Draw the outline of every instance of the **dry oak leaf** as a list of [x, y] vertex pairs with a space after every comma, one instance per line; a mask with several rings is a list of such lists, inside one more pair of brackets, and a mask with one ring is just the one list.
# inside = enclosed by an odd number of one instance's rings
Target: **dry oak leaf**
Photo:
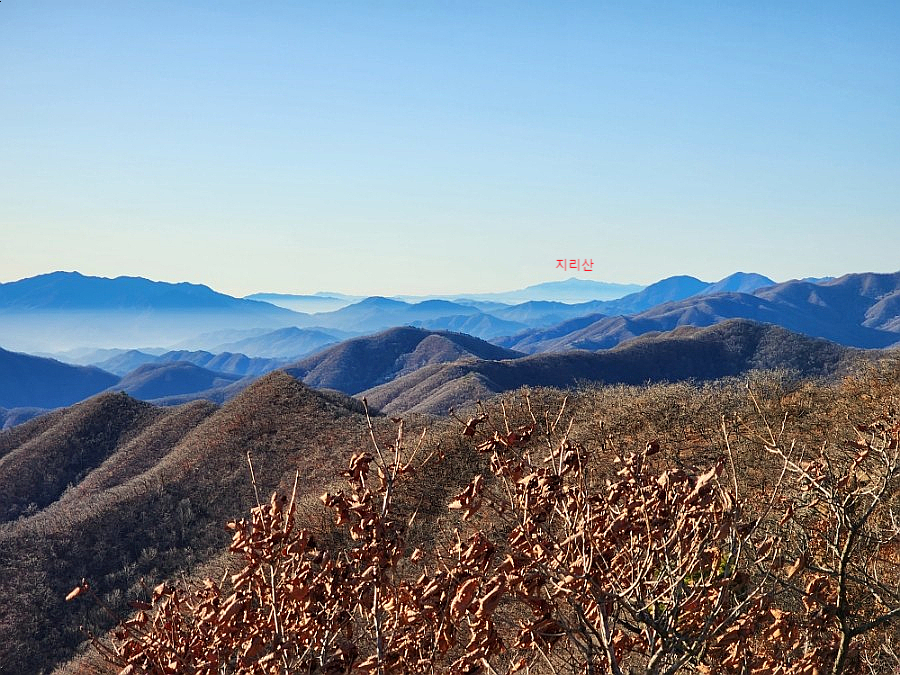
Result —
[[805, 552], [800, 555], [800, 556], [794, 564], [787, 568], [787, 579], [789, 580], [793, 579], [796, 575], [806, 567], [807, 561], [807, 556]]
[[462, 617], [471, 604], [479, 585], [479, 579], [474, 577], [467, 580], [460, 585], [450, 605], [450, 616], [455, 621]]
[[476, 432], [477, 425], [482, 423], [486, 421], [487, 417], [484, 413], [477, 416], [470, 418], [467, 422], [463, 431], [463, 435], [468, 436], [474, 436]]
[[463, 520], [468, 520], [473, 514], [479, 510], [482, 504], [483, 476], [477, 475], [470, 483], [448, 506], [449, 509], [454, 510], [464, 509]]

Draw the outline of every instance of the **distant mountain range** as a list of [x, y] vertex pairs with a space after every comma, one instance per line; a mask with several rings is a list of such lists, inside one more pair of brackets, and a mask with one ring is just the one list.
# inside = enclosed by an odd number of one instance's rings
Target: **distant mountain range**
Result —
[[[519, 361], [526, 354], [561, 354], [576, 350], [601, 352], [608, 373], [610, 359], [634, 358], [635, 351], [606, 352], [648, 334], [662, 334], [685, 327], [712, 327], [732, 319], [743, 319], [851, 347], [884, 348], [900, 344], [900, 274], [851, 274], [835, 279], [776, 283], [763, 275], [738, 272], [712, 284], [686, 275], [671, 277], [616, 299], [569, 303], [552, 300], [530, 300], [511, 305], [488, 298], [432, 299], [410, 302], [384, 297], [330, 299], [351, 303], [332, 311], [302, 314], [259, 301], [233, 298], [194, 284], [169, 284], [128, 277], [101, 279], [73, 273], [56, 273], [0, 285], [0, 336], [15, 334], [24, 326], [45, 331], [45, 340], [91, 340], [104, 331], [105, 340], [66, 354], [80, 366], [0, 349], [0, 424], [9, 425], [45, 410], [68, 405], [105, 390], [123, 390], [136, 397], [173, 405], [200, 398], [222, 403], [242, 391], [256, 377], [281, 367], [308, 384], [355, 395], [366, 392], [396, 408], [400, 397], [378, 388], [403, 384], [421, 392], [430, 387], [433, 401], [444, 401], [444, 380], [454, 380], [453, 391], [494, 392], [498, 373], [471, 369], [471, 362]], [[152, 344], [152, 336], [175, 329], [183, 344], [206, 344], [206, 349], [104, 349], [105, 344], [128, 333], [136, 344]], [[561, 284], [570, 291], [594, 288], [598, 282], [572, 280], [531, 287], [546, 291]], [[429, 409], [416, 393], [405, 395], [415, 409]], [[734, 335], [713, 332], [709, 339], [734, 340]], [[658, 373], [680, 373], [661, 361]], [[693, 339], [679, 348], [694, 349], [699, 341]], [[657, 339], [684, 339], [684, 332]], [[533, 362], [524, 359], [515, 372]], [[708, 377], [700, 370], [689, 377]]]
[[350, 296], [337, 297], [325, 295], [301, 295], [274, 293], [257, 293], [244, 297], [248, 300], [265, 302], [297, 312], [306, 313], [314, 313], [334, 311], [363, 299]]
[[[751, 293], [722, 292], [711, 294], [699, 292], [682, 299], [670, 296], [671, 300], [634, 313], [623, 312], [619, 315], [599, 317], [589, 323], [581, 322], [537, 330], [533, 329], [496, 341], [503, 346], [530, 353], [563, 351], [569, 349], [607, 349], [645, 333], [671, 330], [682, 325], [709, 326], [731, 318], [742, 318], [779, 325], [793, 331], [847, 345], [865, 348], [885, 348], [900, 342], [900, 272], [892, 274], [853, 274], [820, 283], [793, 281], [759, 287]], [[646, 304], [638, 301], [630, 306], [636, 309]], [[652, 285], [640, 293], [652, 291]], [[668, 284], [668, 279], [654, 286]]]
[[294, 324], [297, 319], [305, 316], [267, 303], [235, 298], [216, 292], [205, 286], [185, 283], [172, 284], [133, 277], [110, 279], [84, 276], [76, 272], [57, 272], [0, 285], [0, 343], [8, 348], [32, 352], [51, 352], [78, 347], [112, 347], [170, 344], [197, 334], [214, 330], [259, 327], [276, 328]]
[[554, 301], [575, 304], [597, 300], [613, 300], [641, 290], [643, 286], [635, 284], [619, 284], [572, 277], [565, 280], [541, 283], [529, 286], [523, 289], [502, 292], [448, 295], [442, 296], [397, 296], [396, 299], [412, 302], [419, 302], [431, 299], [444, 299], [458, 302], [465, 300], [494, 302], [506, 304], [516, 304], [532, 301]]
[[[374, 297], [358, 300], [351, 296], [260, 294], [238, 299], [197, 284], [156, 282], [137, 277], [99, 278], [72, 272], [56, 272], [0, 285], [0, 345], [23, 352], [59, 353], [76, 348], [140, 348], [149, 344], [164, 351], [182, 349], [240, 353], [266, 358], [296, 358], [334, 341], [402, 325], [464, 332], [486, 339], [495, 339], [531, 329], [547, 327], [587, 314], [635, 314], [662, 303], [720, 290], [747, 291], [773, 282], [760, 275], [738, 273], [714, 284], [687, 277], [672, 277], [647, 287], [576, 279], [534, 285], [520, 291], [455, 298], [398, 299]], [[301, 302], [315, 313], [294, 312]], [[293, 329], [279, 337], [273, 333], [280, 329]], [[250, 340], [273, 332], [261, 341]]]

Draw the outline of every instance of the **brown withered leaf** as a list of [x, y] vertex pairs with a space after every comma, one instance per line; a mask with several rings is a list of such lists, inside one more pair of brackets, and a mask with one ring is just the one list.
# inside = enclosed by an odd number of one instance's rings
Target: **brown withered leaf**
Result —
[[464, 429], [463, 434], [464, 436], [468, 436], [470, 437], [475, 435], [478, 425], [486, 421], [487, 417], [485, 414], [480, 414], [475, 417], [470, 418], [467, 422]]
[[799, 557], [794, 564], [787, 568], [787, 579], [789, 580], [793, 579], [796, 575], [806, 567], [807, 561], [807, 556], [804, 551]]
[[475, 616], [478, 621], [483, 621], [490, 617], [502, 598], [505, 591], [505, 584], [498, 577], [494, 577], [486, 583], [489, 585], [493, 584], [493, 588], [486, 594], [478, 600], [475, 612]]
[[468, 520], [473, 514], [479, 510], [482, 504], [482, 495], [484, 479], [482, 475], [477, 475], [469, 484], [447, 507], [452, 510], [458, 510], [463, 509], [463, 520]]
[[452, 600], [450, 606], [450, 616], [455, 621], [459, 620], [464, 614], [469, 607], [473, 600], [479, 584], [479, 579], [474, 576], [461, 584], [458, 588], [456, 594]]

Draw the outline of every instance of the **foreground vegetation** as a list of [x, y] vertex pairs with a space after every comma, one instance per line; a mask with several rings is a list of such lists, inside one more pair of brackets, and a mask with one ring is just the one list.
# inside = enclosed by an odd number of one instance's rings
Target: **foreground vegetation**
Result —
[[[136, 612], [94, 643], [103, 661], [116, 670], [159, 673], [290, 672], [888, 673], [900, 667], [900, 550], [900, 432], [898, 367], [890, 362], [833, 385], [798, 383], [774, 373], [700, 387], [672, 385], [591, 389], [570, 394], [545, 389], [490, 402], [435, 439], [422, 430], [412, 442], [399, 419], [393, 437], [369, 419], [370, 441], [349, 457], [346, 470], [317, 504], [296, 489], [258, 502], [247, 516], [230, 522], [232, 555], [221, 577], [161, 583], [134, 602]], [[89, 580], [77, 586], [69, 596], [94, 595]]]

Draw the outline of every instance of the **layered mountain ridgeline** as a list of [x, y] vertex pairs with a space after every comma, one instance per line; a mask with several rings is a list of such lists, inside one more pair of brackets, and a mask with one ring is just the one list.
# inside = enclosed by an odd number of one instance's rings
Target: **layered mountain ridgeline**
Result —
[[[429, 299], [415, 302], [379, 297], [337, 299], [350, 303], [335, 310], [310, 314], [298, 313], [264, 302], [234, 298], [197, 285], [154, 282], [137, 278], [100, 279], [72, 273], [57, 273], [0, 285], [0, 313], [16, 319], [0, 324], [0, 342], [27, 351], [59, 351], [74, 339], [82, 346], [165, 344], [214, 352], [236, 352], [264, 358], [297, 358], [341, 339], [403, 325], [464, 332], [511, 348], [546, 351], [577, 346], [591, 349], [613, 346], [623, 339], [650, 330], [667, 330], [683, 324], [708, 325], [724, 318], [751, 318], [859, 346], [885, 346], [884, 335], [861, 332], [843, 314], [822, 312], [821, 302], [849, 302], [856, 292], [863, 303], [877, 304], [881, 299], [865, 295], [878, 289], [890, 295], [891, 282], [849, 282], [849, 277], [823, 282], [789, 282], [780, 285], [759, 274], [737, 273], [712, 284], [686, 275], [670, 277], [623, 297], [571, 303], [536, 298], [513, 304], [483, 298]], [[865, 328], [897, 332], [896, 302], [889, 299], [872, 310], [874, 316], [864, 318]], [[609, 320], [584, 333], [559, 341], [559, 324], [589, 315], [602, 315]], [[562, 292], [571, 286], [585, 293], [605, 285], [581, 279], [585, 283], [546, 284]], [[805, 287], [808, 298], [795, 303], [790, 285]], [[637, 327], [621, 326], [621, 315], [638, 321]], [[541, 328], [554, 333], [553, 339], [543, 337]], [[216, 340], [209, 333], [234, 336]], [[818, 287], [824, 289], [821, 297], [814, 297]], [[887, 318], [875, 327], [880, 314]], [[892, 275], [849, 275], [857, 277]]]
[[370, 404], [389, 414], [414, 411], [444, 414], [452, 407], [460, 407], [502, 392], [526, 386], [572, 387], [580, 383], [625, 384], [687, 380], [709, 380], [743, 374], [756, 369], [784, 369], [799, 377], [829, 377], [843, 373], [866, 354], [859, 350], [790, 332], [779, 327], [743, 320], [730, 320], [708, 328], [684, 327], [669, 333], [647, 335], [607, 351], [593, 352], [573, 350], [560, 353], [539, 354], [513, 360], [493, 361], [483, 360], [432, 365], [359, 393], [358, 397], [366, 397]]
[[[355, 393], [386, 383], [421, 366], [468, 357], [503, 360], [524, 353], [553, 353], [576, 349], [599, 350], [612, 348], [638, 336], [688, 325], [711, 326], [731, 318], [744, 318], [779, 325], [793, 331], [856, 347], [878, 348], [900, 343], [900, 274], [858, 274], [815, 283], [798, 281], [775, 284], [760, 275], [737, 273], [713, 285], [687, 276], [669, 278], [617, 300], [571, 304], [534, 300], [512, 306], [488, 300], [428, 300], [413, 304], [375, 296], [333, 312], [312, 315], [287, 314], [299, 321], [332, 324], [331, 328], [261, 328], [255, 318], [253, 328], [228, 327], [202, 337], [205, 341], [266, 356], [249, 357], [232, 351], [140, 350], [94, 353], [95, 361], [124, 377], [137, 367], [184, 362], [206, 369], [206, 374], [185, 367], [148, 369], [139, 375], [154, 380], [154, 387], [134, 382], [123, 388], [137, 396], [179, 404], [193, 397], [223, 402], [247, 385], [236, 385], [236, 378], [256, 376], [295, 361], [298, 353], [315, 352], [292, 366], [291, 372], [310, 384]], [[151, 333], [159, 314], [177, 310], [184, 321], [204, 316], [205, 309], [226, 307], [243, 312], [249, 307], [261, 317], [286, 310], [218, 294], [205, 287], [186, 284], [162, 284], [134, 278], [99, 279], [73, 274], [55, 274], [0, 286], [0, 311], [37, 311], [52, 308], [57, 317], [83, 326], [83, 311], [103, 310], [107, 319], [131, 323], [130, 310], [145, 312], [138, 323]], [[0, 407], [18, 412], [4, 415], [4, 425], [34, 413], [23, 408], [53, 408], [80, 400], [115, 384], [109, 376], [36, 361], [30, 379], [9, 374], [1, 386], [16, 388], [15, 396], [0, 397]], [[340, 340], [367, 329], [406, 323], [453, 328], [470, 333], [491, 335], [494, 343], [513, 352], [497, 351], [474, 337], [466, 344], [446, 331], [419, 346], [430, 332], [396, 334], [392, 346], [376, 345], [383, 337], [341, 345]], [[55, 398], [28, 394], [38, 385]], [[526, 327], [511, 337], [496, 337], [498, 333]], [[74, 390], [54, 379], [83, 383]], [[0, 332], [18, 322], [0, 321]]]
[[420, 326], [431, 329], [452, 328], [486, 339], [493, 339], [503, 332], [509, 333], [527, 328], [547, 327], [566, 320], [590, 314], [627, 314], [641, 311], [662, 303], [687, 298], [717, 286], [724, 288], [757, 288], [768, 282], [775, 283], [761, 276], [738, 273], [714, 284], [686, 276], [673, 277], [662, 280], [639, 291], [614, 300], [591, 300], [575, 303], [568, 303], [556, 300], [526, 300], [513, 305], [463, 298], [452, 301], [431, 299], [411, 304], [400, 300], [377, 297], [372, 297], [333, 312], [316, 314], [312, 319], [320, 326], [347, 330], [372, 331], [404, 324]]
[[417, 321], [427, 321], [444, 317], [477, 315], [480, 311], [474, 306], [442, 300], [427, 300], [413, 304], [379, 296], [374, 296], [335, 311], [316, 314], [313, 318], [318, 326], [326, 328], [335, 328], [359, 333], [377, 331], [388, 327], [411, 324]]
[[517, 333], [525, 328], [525, 324], [513, 321], [508, 321], [488, 313], [478, 312], [474, 314], [454, 315], [426, 320], [411, 321], [410, 325], [436, 331], [448, 331], [464, 333], [487, 340], [497, 339], [512, 333]]
[[[0, 408], [4, 409], [0, 427], [13, 425], [49, 410], [73, 404], [105, 391], [123, 391], [137, 398], [164, 402], [179, 396], [172, 403], [204, 398], [221, 402], [242, 389], [254, 377], [215, 371], [195, 365], [188, 360], [168, 360], [179, 357], [195, 358], [197, 354], [167, 354], [167, 358], [138, 366], [121, 377], [95, 367], [76, 366], [45, 358], [0, 350]], [[237, 369], [251, 361], [241, 355], [204, 356], [199, 359], [211, 364], [231, 365]]]
[[[235, 298], [196, 284], [156, 282], [136, 277], [103, 278], [89, 277], [73, 272], [58, 272], [0, 285], [0, 315], [10, 318], [0, 324], [0, 343], [27, 352], [60, 352], [77, 347], [113, 347], [119, 345], [175, 345], [215, 352], [229, 351], [270, 358], [297, 358], [342, 338], [383, 330], [397, 325], [415, 325], [431, 329], [457, 330], [485, 338], [496, 338], [530, 328], [549, 326], [569, 318], [590, 313], [612, 314], [639, 311], [659, 302], [680, 299], [713, 286], [690, 277], [674, 277], [627, 296], [621, 294], [639, 287], [575, 279], [536, 285], [517, 294], [498, 294], [510, 301], [500, 302], [477, 296], [452, 300], [431, 298], [413, 302], [380, 297], [360, 298], [257, 294], [251, 299]], [[312, 314], [297, 312], [261, 300], [268, 298], [283, 305], [286, 297], [304, 298], [316, 312]], [[236, 334], [242, 330], [254, 332], [236, 340], [220, 340], [214, 344], [198, 339], [198, 335], [227, 331]], [[290, 326], [294, 330], [281, 336], [273, 334], [261, 341], [242, 340]], [[723, 287], [745, 289], [751, 282], [722, 280]]]
[[[87, 603], [64, 603], [65, 594], [83, 577], [89, 578], [96, 592], [120, 612], [128, 610], [124, 601], [140, 594], [140, 579], [161, 580], [197, 566], [224, 550], [231, 537], [223, 523], [241, 516], [256, 502], [245, 455], [251, 450], [257, 486], [264, 499], [275, 489], [289, 490], [298, 469], [300, 473], [298, 493], [313, 502], [354, 450], [368, 447], [365, 420], [356, 401], [315, 392], [281, 372], [260, 379], [222, 409], [201, 401], [177, 408], [159, 408], [121, 394], [106, 394], [0, 433], [0, 522], [0, 627], [0, 673], [41, 673], [70, 655], [84, 638], [80, 625], [100, 630], [111, 625], [103, 612]], [[387, 439], [396, 433], [389, 421], [374, 419], [376, 434]]]
[[[368, 332], [400, 325], [415, 325], [430, 329], [458, 330], [486, 339], [528, 328], [548, 326], [576, 317], [591, 314], [625, 314], [639, 312], [661, 303], [683, 299], [704, 292], [716, 292], [720, 290], [747, 291], [775, 283], [762, 275], [736, 273], [714, 284], [686, 276], [668, 278], [624, 296], [620, 292], [638, 287], [574, 279], [566, 282], [553, 282], [530, 287], [520, 292], [503, 294], [478, 294], [451, 299], [393, 299], [381, 297], [371, 297], [331, 312], [318, 313], [306, 319], [321, 327]], [[609, 300], [610, 295], [619, 296]]]
[[82, 346], [111, 347], [122, 345], [171, 344], [205, 331], [265, 326], [271, 329], [294, 324], [306, 316], [267, 303], [235, 298], [196, 284], [156, 282], [141, 278], [121, 277], [114, 279], [84, 276], [75, 272], [57, 272], [0, 285], [0, 343], [24, 351], [58, 351]]
[[241, 376], [258, 376], [279, 368], [287, 362], [283, 359], [250, 357], [242, 353], [235, 353], [226, 351], [215, 353], [204, 351], [175, 350], [156, 355], [139, 350], [121, 350], [115, 355], [92, 365], [122, 377], [144, 364], [162, 364], [180, 362], [186, 362], [216, 372]]
[[335, 329], [327, 330], [312, 328], [303, 329], [291, 326], [262, 334], [216, 345], [213, 351], [220, 352], [237, 352], [251, 356], [275, 359], [297, 359], [358, 334], [357, 332], [350, 333]]
[[435, 332], [412, 327], [391, 329], [375, 335], [348, 340], [285, 368], [286, 372], [314, 387], [334, 389], [351, 395], [394, 379], [430, 364], [453, 362], [463, 358], [492, 359], [515, 358], [522, 355], [465, 334], [446, 332]]
[[585, 325], [580, 322], [571, 324], [571, 331], [564, 326], [525, 331], [517, 335], [497, 341], [501, 345], [528, 353], [555, 352], [571, 349], [606, 349], [645, 333], [671, 330], [682, 325], [709, 326], [731, 318], [742, 318], [775, 324], [796, 332], [862, 348], [885, 348], [900, 342], [900, 273], [888, 274], [848, 274], [837, 279], [817, 283], [793, 281], [758, 288], [752, 294], [727, 292], [708, 295], [702, 292], [681, 300], [664, 303], [628, 316], [605, 316]]

